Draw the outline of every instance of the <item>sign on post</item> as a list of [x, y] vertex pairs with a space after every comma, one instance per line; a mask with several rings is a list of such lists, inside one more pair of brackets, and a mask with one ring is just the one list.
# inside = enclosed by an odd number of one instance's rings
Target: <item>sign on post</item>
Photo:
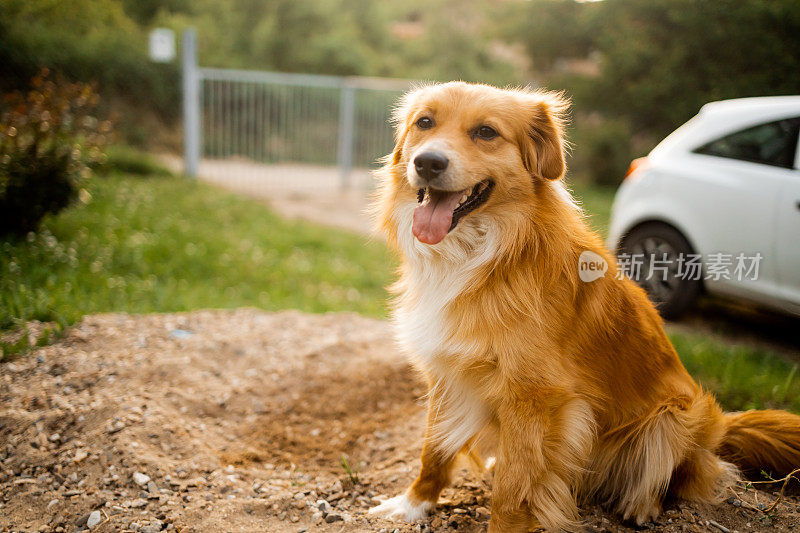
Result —
[[165, 63], [170, 62], [174, 59], [176, 54], [175, 35], [172, 30], [164, 28], [157, 28], [152, 30], [149, 36], [149, 50], [151, 61]]

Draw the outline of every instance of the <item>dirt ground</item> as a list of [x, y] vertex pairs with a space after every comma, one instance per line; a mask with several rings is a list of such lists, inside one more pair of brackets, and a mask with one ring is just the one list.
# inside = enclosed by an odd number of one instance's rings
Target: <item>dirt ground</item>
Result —
[[[57, 342], [0, 367], [0, 531], [137, 531], [148, 533], [164, 530], [193, 532], [412, 531], [484, 531], [489, 520], [490, 481], [461, 470], [432, 517], [418, 524], [403, 524], [368, 517], [366, 511], [383, 497], [397, 494], [409, 484], [417, 470], [424, 416], [422, 384], [393, 346], [387, 323], [351, 314], [308, 315], [293, 311], [274, 313], [246, 309], [142, 316], [110, 314], [87, 317]], [[672, 503], [658, 521], [644, 528], [656, 531], [789, 531], [800, 527], [800, 500], [790, 496], [769, 513], [762, 512], [777, 498], [774, 486], [767, 492], [740, 487], [718, 506]], [[588, 531], [633, 531], [596, 507], [582, 510]], [[344, 454], [351, 473], [341, 463]]]

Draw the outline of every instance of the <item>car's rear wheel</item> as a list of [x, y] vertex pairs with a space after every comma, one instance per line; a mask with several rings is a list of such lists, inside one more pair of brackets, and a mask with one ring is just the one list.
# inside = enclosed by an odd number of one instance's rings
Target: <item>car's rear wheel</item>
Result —
[[702, 287], [702, 274], [699, 262], [686, 238], [679, 232], [670, 226], [659, 223], [650, 223], [639, 226], [626, 235], [620, 244], [618, 255], [620, 265], [630, 277], [646, 290], [649, 297], [664, 318], [672, 319], [678, 317], [694, 303]]

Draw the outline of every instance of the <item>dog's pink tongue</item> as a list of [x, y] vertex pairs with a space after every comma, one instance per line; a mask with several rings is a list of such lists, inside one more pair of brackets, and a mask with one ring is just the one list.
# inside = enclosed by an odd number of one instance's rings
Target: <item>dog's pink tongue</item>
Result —
[[447, 234], [452, 223], [453, 212], [458, 204], [463, 192], [442, 192], [429, 189], [429, 198], [414, 210], [412, 232], [420, 242], [432, 245], [441, 242]]

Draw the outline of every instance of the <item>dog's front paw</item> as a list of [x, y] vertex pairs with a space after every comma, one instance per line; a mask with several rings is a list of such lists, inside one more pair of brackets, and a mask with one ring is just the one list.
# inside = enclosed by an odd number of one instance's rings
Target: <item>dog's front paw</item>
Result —
[[426, 517], [429, 511], [433, 509], [435, 503], [428, 501], [424, 501], [417, 503], [411, 502], [406, 493], [383, 501], [380, 505], [369, 510], [369, 514], [374, 515], [378, 515], [393, 520], [400, 520], [410, 522], [415, 522]]

